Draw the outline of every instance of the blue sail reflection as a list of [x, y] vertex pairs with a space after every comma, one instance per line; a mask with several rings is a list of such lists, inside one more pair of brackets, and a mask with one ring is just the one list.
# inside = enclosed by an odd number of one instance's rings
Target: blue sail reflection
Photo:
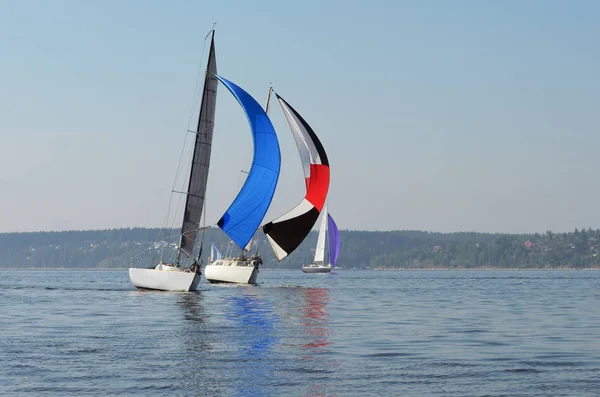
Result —
[[[234, 322], [235, 328], [239, 330], [235, 338], [230, 339], [230, 343], [235, 343], [237, 352], [235, 366], [237, 371], [236, 388], [237, 395], [244, 396], [263, 396], [270, 395], [271, 391], [266, 387], [266, 383], [275, 378], [276, 374], [274, 363], [274, 349], [279, 341], [275, 330], [280, 318], [273, 313], [271, 302], [260, 299], [256, 296], [245, 294], [230, 298], [231, 304], [227, 319]], [[263, 383], [262, 387], [257, 387], [257, 383]]]

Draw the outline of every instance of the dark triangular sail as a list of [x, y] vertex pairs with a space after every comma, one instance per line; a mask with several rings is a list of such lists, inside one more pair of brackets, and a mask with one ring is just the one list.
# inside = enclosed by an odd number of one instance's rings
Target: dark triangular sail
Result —
[[214, 123], [218, 81], [215, 76], [217, 72], [214, 42], [214, 31], [213, 31], [202, 97], [193, 155], [186, 201], [181, 232], [180, 253], [193, 258], [197, 232], [199, 228], [204, 203], [210, 160]]

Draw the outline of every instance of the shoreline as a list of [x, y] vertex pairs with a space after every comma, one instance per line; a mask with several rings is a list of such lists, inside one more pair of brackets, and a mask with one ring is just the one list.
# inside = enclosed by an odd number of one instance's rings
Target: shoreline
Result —
[[[382, 268], [360, 269], [341, 269], [340, 271], [346, 272], [359, 271], [581, 271], [600, 270], [600, 267], [596, 267], [576, 269], [567, 267], [545, 268], [504, 268], [482, 267], [480, 268]], [[121, 271], [128, 270], [128, 268], [59, 268], [11, 267], [0, 267], [0, 270], [31, 271], [87, 271]], [[281, 269], [273, 268], [260, 269], [266, 271], [279, 271], [286, 270], [295, 271], [301, 269], [295, 269], [285, 268]]]
[[414, 268], [373, 268], [370, 270], [379, 271], [570, 271], [593, 270], [600, 270], [600, 267], [592, 268], [583, 268], [579, 269], [563, 267], [549, 268], [493, 268], [488, 268], [422, 268], [418, 269]]

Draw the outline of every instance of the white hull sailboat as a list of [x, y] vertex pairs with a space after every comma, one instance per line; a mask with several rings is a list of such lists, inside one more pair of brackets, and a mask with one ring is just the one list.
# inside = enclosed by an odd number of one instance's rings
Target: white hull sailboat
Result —
[[[209, 53], [192, 158], [187, 192], [174, 192], [186, 194], [186, 201], [176, 258], [173, 263], [160, 262], [156, 267], [149, 269], [131, 268], [129, 272], [132, 284], [139, 288], [172, 291], [195, 291], [199, 285], [202, 248], [202, 237], [198, 248], [197, 238], [201, 229], [200, 222], [204, 208], [212, 144], [216, 106], [217, 88], [219, 82], [229, 90], [244, 110], [248, 119], [253, 136], [254, 154], [252, 165], [246, 181], [235, 199], [217, 224], [238, 247], [245, 247], [261, 223], [270, 205], [278, 180], [281, 161], [278, 140], [271, 122], [265, 112], [252, 96], [231, 81], [217, 75], [216, 60], [213, 29]], [[229, 261], [229, 266], [219, 266], [223, 271], [213, 271], [208, 265], [205, 271], [210, 282], [226, 282], [255, 283], [259, 265], [263, 261], [257, 256], [250, 261]], [[181, 265], [183, 257], [194, 261], [189, 267]]]
[[141, 289], [145, 289], [184, 292], [197, 290], [198, 285], [201, 277], [200, 272], [192, 271], [175, 266], [166, 264], [160, 264], [153, 269], [130, 268], [129, 273], [132, 284]]
[[[277, 99], [280, 104], [295, 139], [303, 167], [307, 192], [303, 200], [295, 207], [285, 214], [266, 224], [262, 228], [278, 260], [281, 260], [295, 250], [306, 237], [314, 225], [325, 203], [330, 180], [329, 164], [325, 151], [319, 139], [312, 129], [293, 107], [287, 103], [281, 96], [275, 94]], [[205, 268], [205, 276], [209, 282], [255, 283], [259, 271], [258, 266], [262, 263], [257, 250], [255, 254], [246, 260], [243, 255], [239, 258], [228, 258], [220, 260], [210, 261]], [[269, 89], [264, 113], [268, 113], [271, 95], [274, 90]], [[249, 247], [245, 247], [245, 251], [250, 251]]]
[[248, 284], [256, 284], [259, 271], [259, 267], [262, 263], [261, 257], [256, 253], [248, 258], [245, 258], [244, 251], [250, 251], [253, 241], [251, 240], [238, 258], [230, 257], [222, 258], [221, 254], [217, 247], [213, 244], [211, 248], [211, 255], [205, 269], [205, 278], [211, 283], [225, 283]]
[[215, 261], [205, 267], [205, 276], [208, 281], [212, 283], [226, 283], [249, 284], [256, 284], [256, 282], [259, 270], [259, 266], [262, 262], [261, 258], [257, 256], [253, 256], [247, 259], [227, 258]]
[[[305, 273], [330, 273], [335, 266], [339, 252], [340, 244], [339, 231], [333, 219], [329, 214], [326, 206], [325, 206], [319, 231], [315, 253], [314, 262], [308, 265], [304, 265], [301, 270]], [[326, 236], [328, 233], [329, 228], [329, 264], [324, 264], [325, 252]]]
[[332, 268], [331, 269], [331, 265], [321, 265], [312, 264], [308, 265], [304, 265], [301, 270], [305, 273], [330, 273]]

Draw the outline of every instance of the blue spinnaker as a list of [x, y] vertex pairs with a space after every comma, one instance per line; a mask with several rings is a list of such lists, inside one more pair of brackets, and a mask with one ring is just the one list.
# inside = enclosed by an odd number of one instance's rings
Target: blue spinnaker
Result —
[[244, 109], [252, 131], [254, 151], [253, 161], [247, 178], [238, 195], [217, 224], [242, 250], [246, 246], [260, 225], [271, 203], [279, 177], [281, 160], [280, 150], [277, 137], [272, 123], [259, 103], [244, 90], [232, 82], [222, 77], [216, 76], [233, 95]]

